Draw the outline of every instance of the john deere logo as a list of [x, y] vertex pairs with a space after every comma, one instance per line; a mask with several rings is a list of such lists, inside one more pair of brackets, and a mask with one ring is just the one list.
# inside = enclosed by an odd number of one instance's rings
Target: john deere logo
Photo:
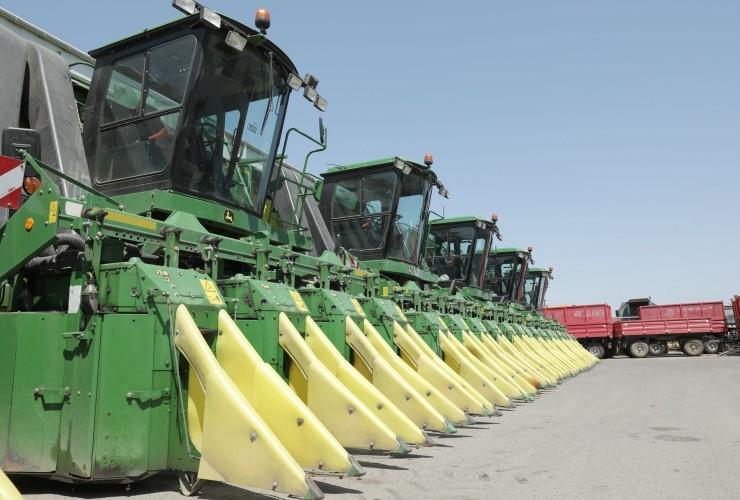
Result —
[[233, 224], [234, 220], [234, 213], [230, 210], [228, 209], [224, 211], [224, 221], [229, 224]]

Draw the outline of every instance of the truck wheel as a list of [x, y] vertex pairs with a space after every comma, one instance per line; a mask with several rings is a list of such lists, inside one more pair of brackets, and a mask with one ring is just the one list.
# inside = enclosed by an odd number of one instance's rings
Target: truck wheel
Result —
[[646, 357], [649, 351], [649, 347], [647, 343], [642, 341], [637, 341], [630, 344], [629, 349], [629, 353], [631, 357], [636, 358], [642, 358]]
[[704, 353], [709, 354], [716, 354], [719, 350], [719, 341], [717, 340], [709, 340], [704, 342]]
[[197, 477], [197, 472], [179, 471], [178, 474], [179, 483], [181, 494], [185, 496], [193, 496], [198, 494], [205, 482], [205, 480], [199, 479]]
[[608, 359], [613, 358], [616, 353], [616, 348], [613, 347], [611, 348], [606, 349], [605, 355], [604, 357]]
[[605, 348], [600, 344], [592, 344], [588, 346], [588, 351], [593, 355], [599, 359], [603, 359], [605, 354]]
[[702, 354], [704, 350], [704, 344], [699, 340], [693, 339], [695, 340], [690, 340], [686, 341], [683, 345], [683, 351], [689, 356], [697, 356]]
[[651, 356], [661, 356], [665, 354], [667, 349], [666, 345], [663, 343], [655, 342], [649, 344], [649, 352]]

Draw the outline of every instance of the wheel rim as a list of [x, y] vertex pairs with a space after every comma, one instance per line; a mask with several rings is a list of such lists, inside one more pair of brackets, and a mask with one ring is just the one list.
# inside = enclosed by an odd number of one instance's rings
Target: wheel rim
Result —
[[200, 490], [205, 482], [204, 480], [197, 479], [197, 473], [188, 471], [180, 471], [178, 475], [181, 493], [185, 496], [191, 496], [197, 494]]

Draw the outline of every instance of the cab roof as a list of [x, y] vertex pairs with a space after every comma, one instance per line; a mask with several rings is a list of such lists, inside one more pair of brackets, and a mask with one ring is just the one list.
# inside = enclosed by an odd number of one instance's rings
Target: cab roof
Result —
[[550, 275], [551, 274], [550, 270], [546, 268], [534, 267], [530, 267], [528, 271], [531, 274], [546, 274]]
[[386, 167], [394, 165], [397, 160], [401, 160], [407, 165], [421, 173], [430, 177], [434, 185], [441, 186], [435, 173], [432, 168], [409, 159], [398, 156], [391, 156], [378, 159], [332, 167], [320, 175], [323, 177], [331, 177], [335, 175], [379, 167]]
[[528, 251], [527, 250], [515, 247], [494, 247], [496, 248], [492, 248], [491, 253], [494, 254], [498, 254], [519, 253], [528, 253]]
[[[199, 14], [179, 18], [125, 37], [107, 44], [99, 48], [90, 51], [89, 55], [96, 59], [100, 57], [115, 53], [124, 47], [137, 42], [143, 41], [166, 32], [192, 26], [202, 22]], [[288, 70], [297, 74], [297, 70], [294, 64], [287, 55], [276, 45], [273, 42], [266, 38], [260, 46], [274, 53], [276, 58], [282, 62]], [[225, 24], [230, 24], [237, 28], [247, 35], [259, 35], [259, 32], [249, 27], [238, 21], [219, 13]], [[222, 25], [222, 30], [228, 29]]]
[[456, 217], [447, 217], [440, 219], [436, 219], [430, 222], [431, 225], [438, 225], [453, 224], [469, 222], [474, 222], [480, 220], [486, 222], [490, 222], [478, 217], [472, 216], [458, 216]]
[[367, 168], [390, 165], [394, 163], [397, 159], [423, 170], [427, 170], [427, 167], [407, 158], [396, 156], [391, 156], [367, 161], [335, 166], [331, 167], [326, 173], [321, 175], [343, 172]]

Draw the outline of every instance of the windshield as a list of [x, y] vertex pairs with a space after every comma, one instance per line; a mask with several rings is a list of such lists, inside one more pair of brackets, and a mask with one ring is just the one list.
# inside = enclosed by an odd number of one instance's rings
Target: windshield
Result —
[[536, 275], [529, 275], [526, 279], [524, 287], [524, 304], [528, 307], [538, 306], [538, 295], [540, 287], [540, 283], [542, 279], [542, 276]]
[[384, 248], [386, 231], [391, 217], [391, 213], [397, 176], [395, 172], [387, 171], [365, 176], [347, 179], [336, 185], [332, 206], [332, 229], [342, 247], [351, 250], [358, 251], [375, 250]]
[[387, 257], [403, 260], [413, 263], [418, 263], [420, 244], [423, 237], [423, 225], [427, 196], [431, 185], [427, 177], [415, 173], [403, 177], [400, 189], [400, 195], [395, 216], [391, 225], [391, 231]]
[[441, 277], [447, 276], [448, 279], [442, 281], [461, 280], [466, 281], [473, 286], [478, 286], [487, 238], [472, 225], [463, 226], [431, 228], [427, 252], [430, 268]]
[[543, 276], [540, 283], [540, 289], [538, 295], [537, 309], [542, 309], [545, 305], [545, 300], [546, 294], [549, 284], [549, 276]]
[[222, 36], [211, 35], [208, 40], [199, 80], [195, 89], [189, 114], [183, 130], [183, 142], [179, 152], [175, 184], [180, 189], [230, 204], [254, 213], [261, 214], [289, 91], [284, 70], [272, 59], [272, 55], [249, 45], [241, 53], [224, 46]]
[[484, 289], [494, 292], [497, 296], [507, 300], [514, 299], [514, 290], [517, 284], [517, 278], [520, 274], [521, 264], [520, 260], [516, 254], [505, 255], [490, 253], [484, 284]]

